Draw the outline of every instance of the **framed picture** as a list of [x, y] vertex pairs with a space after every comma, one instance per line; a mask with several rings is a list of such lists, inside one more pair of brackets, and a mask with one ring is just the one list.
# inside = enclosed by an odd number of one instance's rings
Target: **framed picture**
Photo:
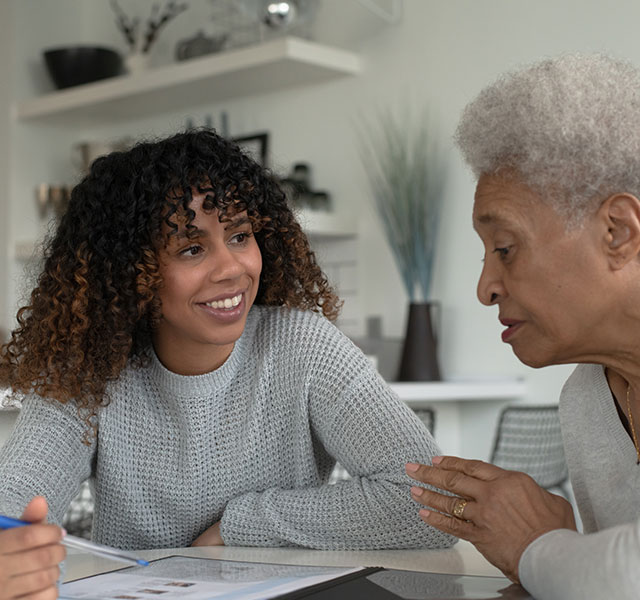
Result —
[[268, 133], [264, 132], [233, 138], [233, 141], [237, 143], [243, 151], [250, 155], [254, 160], [264, 167], [268, 167], [268, 144], [269, 138]]

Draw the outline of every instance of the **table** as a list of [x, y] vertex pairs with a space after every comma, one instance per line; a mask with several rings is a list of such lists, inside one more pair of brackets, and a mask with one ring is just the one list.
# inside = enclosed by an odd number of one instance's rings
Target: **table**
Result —
[[[498, 569], [493, 566], [468, 542], [460, 540], [454, 547], [444, 550], [395, 550], [373, 551], [324, 551], [290, 548], [206, 547], [152, 550], [136, 552], [140, 557], [151, 560], [173, 555], [213, 558], [225, 560], [284, 564], [353, 567], [360, 566], [380, 566], [390, 569], [394, 569], [456, 575], [474, 575], [488, 578], [499, 577], [499, 581], [487, 579], [492, 582], [496, 581], [498, 588], [507, 587], [509, 582]], [[67, 559], [65, 581], [122, 568], [122, 564], [99, 557], [70, 550]], [[531, 598], [522, 588], [517, 588], [507, 596], [491, 594], [487, 595], [473, 595], [474, 598]]]
[[[334, 566], [383, 566], [389, 568], [449, 574], [459, 574], [503, 577], [502, 573], [482, 556], [471, 543], [461, 540], [450, 549], [440, 550], [393, 550], [371, 551], [323, 551], [294, 548], [268, 548], [221, 546], [151, 550], [141, 551], [134, 554], [148, 560], [152, 560], [175, 554], [229, 560], [253, 562], [269, 562], [283, 564]], [[122, 564], [104, 558], [68, 549], [68, 554], [65, 581], [120, 568]]]

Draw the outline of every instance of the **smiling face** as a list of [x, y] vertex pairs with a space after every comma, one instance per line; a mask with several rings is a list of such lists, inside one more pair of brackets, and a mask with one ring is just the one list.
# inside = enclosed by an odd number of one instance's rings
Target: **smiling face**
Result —
[[220, 366], [227, 358], [244, 329], [248, 313], [257, 295], [262, 264], [261, 253], [245, 213], [235, 214], [230, 222], [220, 222], [217, 210], [206, 211], [202, 208], [203, 194], [195, 195], [190, 206], [197, 213], [192, 223], [197, 234], [188, 238], [182, 221], [177, 234], [171, 235], [167, 246], [159, 251], [159, 262], [163, 285], [159, 293], [162, 317], [154, 335], [154, 347], [161, 362], [170, 370], [182, 374], [196, 374], [208, 372]]
[[603, 250], [601, 219], [588, 217], [582, 228], [566, 231], [564, 219], [528, 187], [512, 179], [485, 175], [478, 180], [473, 215], [474, 227], [482, 239], [485, 249], [484, 265], [477, 289], [479, 300], [486, 305], [498, 304], [500, 321], [506, 328], [502, 334], [503, 341], [510, 344], [518, 358], [527, 365], [535, 367], [561, 363], [580, 362], [599, 353], [601, 340], [594, 332], [602, 330], [611, 309], [610, 291], [611, 275], [606, 254]]

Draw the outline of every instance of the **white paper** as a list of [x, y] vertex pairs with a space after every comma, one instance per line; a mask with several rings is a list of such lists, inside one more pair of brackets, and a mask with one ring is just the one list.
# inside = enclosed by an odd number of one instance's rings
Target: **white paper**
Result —
[[150, 567], [134, 567], [90, 577], [63, 584], [60, 590], [60, 599], [105, 600], [210, 600], [259, 600], [268, 599], [352, 573], [362, 571], [363, 567], [349, 568], [302, 566], [243, 562], [175, 556], [151, 562]]

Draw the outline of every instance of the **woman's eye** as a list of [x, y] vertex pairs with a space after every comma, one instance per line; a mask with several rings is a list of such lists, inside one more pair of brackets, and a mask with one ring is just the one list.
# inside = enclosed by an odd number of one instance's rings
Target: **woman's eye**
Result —
[[249, 238], [250, 236], [251, 238], [252, 233], [246, 232], [242, 232], [235, 234], [231, 239], [232, 242], [236, 244], [242, 244], [246, 243]]
[[202, 250], [202, 247], [197, 245], [193, 245], [186, 248], [180, 252], [181, 255], [186, 256], [195, 256], [199, 254]]

